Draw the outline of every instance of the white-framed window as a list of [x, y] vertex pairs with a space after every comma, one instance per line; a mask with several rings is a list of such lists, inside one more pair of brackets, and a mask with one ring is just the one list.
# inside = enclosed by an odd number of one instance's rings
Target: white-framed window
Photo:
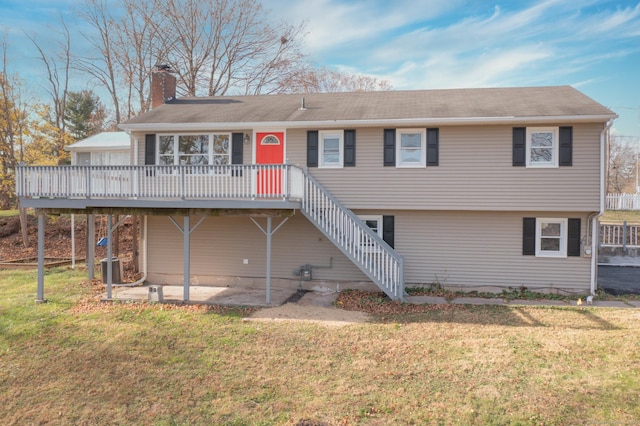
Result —
[[396, 167], [426, 167], [426, 129], [396, 129]]
[[[383, 219], [382, 215], [359, 215], [358, 217], [373, 231], [381, 238], [383, 238]], [[370, 251], [374, 250], [374, 246], [373, 242], [365, 240], [361, 244], [362, 248]]]
[[527, 127], [526, 134], [526, 163], [527, 167], [558, 167], [559, 146], [558, 131], [558, 127]]
[[187, 165], [196, 166], [219, 165], [229, 165], [231, 162], [231, 133], [204, 133], [202, 134], [160, 134], [157, 138], [157, 156], [156, 160], [158, 165]]
[[362, 215], [358, 217], [371, 229], [381, 238], [383, 237], [383, 220], [382, 215]]
[[326, 131], [319, 131], [319, 162], [318, 166], [321, 168], [343, 168], [344, 148], [344, 132], [341, 130], [328, 130]]
[[568, 218], [537, 218], [536, 223], [536, 256], [541, 257], [567, 257], [568, 223]]

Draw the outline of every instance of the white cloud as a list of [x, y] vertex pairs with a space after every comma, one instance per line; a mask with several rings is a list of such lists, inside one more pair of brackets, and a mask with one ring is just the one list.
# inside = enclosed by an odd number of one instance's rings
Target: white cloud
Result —
[[591, 37], [598, 35], [603, 35], [608, 37], [633, 36], [639, 35], [640, 19], [640, 3], [633, 7], [627, 7], [623, 9], [617, 9], [615, 12], [605, 11], [580, 19], [581, 29], [580, 33], [584, 36]]
[[268, 3], [273, 15], [286, 17], [295, 22], [305, 22], [308, 31], [307, 44], [313, 56], [324, 57], [349, 49], [356, 51], [360, 49], [370, 49], [373, 41], [393, 36], [395, 32], [455, 10], [463, 4], [465, 0], [433, 0], [426, 2], [417, 2], [413, 0], [401, 0], [392, 2], [380, 0], [341, 1], [337, 0], [313, 0], [291, 4], [289, 0], [273, 0]]
[[423, 88], [452, 88], [510, 86], [519, 85], [523, 83], [518, 77], [518, 70], [524, 67], [535, 68], [537, 64], [549, 58], [551, 53], [533, 46], [528, 49], [501, 50], [489, 51], [477, 56], [456, 57], [452, 55], [442, 54], [432, 57], [427, 61], [419, 63], [415, 62], [406, 62], [398, 70], [384, 76], [398, 89]]
[[[559, 80], [564, 85], [576, 80], [585, 82], [593, 79], [570, 77], [590, 66], [625, 54], [601, 48], [603, 33], [607, 28], [634, 28], [639, 26], [640, 5], [616, 11], [592, 11], [593, 2], [589, 0], [568, 3], [560, 0], [538, 2], [525, 9], [512, 9], [496, 6], [477, 14], [448, 22], [440, 16], [449, 12], [445, 7], [438, 9], [438, 14], [424, 14], [419, 18], [420, 8], [406, 6], [399, 15], [386, 11], [386, 16], [402, 16], [397, 19], [389, 19], [393, 24], [382, 25], [378, 16], [368, 20], [374, 9], [364, 10], [359, 2], [351, 9], [341, 9], [331, 32], [337, 27], [346, 27], [351, 13], [358, 13], [359, 29], [344, 32], [337, 36], [338, 43], [332, 45], [330, 31], [323, 35], [323, 44], [316, 42], [315, 47], [327, 52], [336, 52], [334, 57], [344, 62], [335, 63], [349, 66], [358, 72], [375, 74], [379, 77], [389, 79], [395, 88], [442, 87], [469, 87], [493, 85], [533, 84], [550, 84]], [[624, 29], [620, 34], [607, 34], [609, 38], [632, 33]], [[336, 4], [328, 0], [320, 3], [330, 9]], [[584, 28], [594, 28], [590, 35]], [[397, 26], [396, 22], [405, 22], [404, 26]]]

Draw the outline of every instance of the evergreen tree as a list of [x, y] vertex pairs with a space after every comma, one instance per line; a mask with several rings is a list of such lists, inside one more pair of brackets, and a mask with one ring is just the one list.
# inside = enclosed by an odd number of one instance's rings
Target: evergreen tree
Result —
[[81, 140], [98, 133], [103, 130], [105, 118], [105, 109], [96, 95], [92, 91], [86, 90], [78, 92], [69, 92], [64, 115], [67, 130], [71, 135], [74, 141]]

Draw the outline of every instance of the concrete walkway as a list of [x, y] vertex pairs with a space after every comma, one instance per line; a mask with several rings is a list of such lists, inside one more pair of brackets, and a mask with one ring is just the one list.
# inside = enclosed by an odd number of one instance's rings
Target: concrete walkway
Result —
[[[198, 304], [210, 304], [244, 306], [279, 306], [292, 302], [302, 305], [332, 307], [339, 293], [316, 291], [298, 292], [297, 289], [285, 288], [271, 288], [270, 304], [266, 304], [266, 290], [262, 288], [234, 287], [191, 286], [189, 290], [189, 303]], [[508, 300], [500, 298], [461, 297], [448, 300], [443, 297], [427, 296], [406, 296], [405, 301], [412, 304], [458, 304], [481, 305], [534, 306], [578, 306], [578, 300]], [[183, 303], [183, 287], [167, 285], [162, 286], [147, 286], [133, 287], [114, 287], [112, 300], [125, 301], [161, 301], [167, 303]], [[640, 308], [640, 301], [604, 301], [595, 299], [591, 305], [587, 304], [586, 300], [582, 299], [582, 307]], [[106, 293], [101, 297], [106, 301]]]

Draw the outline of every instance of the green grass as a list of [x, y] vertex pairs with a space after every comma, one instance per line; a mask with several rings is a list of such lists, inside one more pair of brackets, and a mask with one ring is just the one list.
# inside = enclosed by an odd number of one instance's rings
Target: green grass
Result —
[[422, 314], [385, 316], [368, 323], [337, 327], [295, 322], [251, 322], [241, 320], [248, 310], [136, 303], [100, 304], [91, 297], [96, 291], [84, 279], [81, 272], [56, 269], [47, 272], [45, 288], [46, 304], [35, 304], [35, 271], [0, 271], [0, 414], [3, 424], [49, 424], [252, 425], [427, 424], [494, 425], [637, 424], [640, 414], [640, 313], [639, 309], [557, 308], [492, 306], [459, 307], [454, 310], [435, 310]]
[[17, 216], [19, 215], [19, 211], [17, 210], [0, 210], [0, 217], [8, 217]]
[[640, 223], [640, 211], [606, 211], [603, 215], [600, 220], [601, 222], [614, 221], [625, 221], [633, 223]]

